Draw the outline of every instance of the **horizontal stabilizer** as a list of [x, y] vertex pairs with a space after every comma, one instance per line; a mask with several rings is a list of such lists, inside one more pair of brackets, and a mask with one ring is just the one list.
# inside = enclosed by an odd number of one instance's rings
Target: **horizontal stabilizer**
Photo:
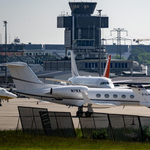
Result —
[[71, 84], [71, 82], [67, 80], [63, 80], [50, 78], [46, 78], [46, 80], [56, 81], [59, 82], [63, 82]]
[[0, 64], [0, 66], [27, 66], [27, 64], [23, 62], [12, 62], [10, 63], [6, 63]]
[[121, 80], [119, 81], [113, 81], [114, 84], [128, 84], [133, 81], [131, 80]]

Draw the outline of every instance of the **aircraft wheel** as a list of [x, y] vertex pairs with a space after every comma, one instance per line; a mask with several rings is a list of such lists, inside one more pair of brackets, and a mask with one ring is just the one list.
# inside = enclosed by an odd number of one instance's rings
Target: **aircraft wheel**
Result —
[[85, 111], [85, 116], [87, 117], [91, 117], [92, 113], [92, 112], [87, 111], [86, 113]]
[[82, 117], [83, 116], [83, 112], [79, 111], [78, 110], [76, 114], [78, 118], [79, 117]]

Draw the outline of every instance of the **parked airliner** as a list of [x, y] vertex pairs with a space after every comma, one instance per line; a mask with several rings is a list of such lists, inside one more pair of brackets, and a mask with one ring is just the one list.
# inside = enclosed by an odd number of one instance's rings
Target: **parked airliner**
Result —
[[101, 77], [94, 77], [89, 75], [87, 76], [81, 76], [79, 75], [75, 60], [75, 58], [72, 50], [71, 52], [71, 67], [72, 77], [70, 78], [66, 81], [58, 79], [50, 79], [46, 78], [49, 80], [56, 81], [63, 83], [65, 82], [70, 84], [73, 85], [82, 85], [90, 87], [103, 88], [114, 88], [114, 84], [113, 84], [111, 79], [109, 79], [110, 66], [111, 56], [112, 55], [109, 55], [107, 61], [103, 76]]
[[46, 84], [40, 81], [38, 78], [27, 64], [23, 62], [11, 62], [13, 63], [9, 63], [1, 64], [0, 66], [8, 66], [10, 72], [17, 89], [18, 93], [26, 96], [35, 98], [40, 100], [62, 104], [70, 106], [76, 106], [78, 107], [77, 116], [81, 116], [83, 113], [83, 107], [87, 107], [88, 111], [86, 112], [86, 116], [90, 116], [92, 112], [92, 108], [105, 108], [119, 106], [143, 106], [150, 107], [150, 102], [146, 105], [143, 104], [137, 97], [132, 90], [133, 89], [125, 89], [97, 88], [89, 88], [86, 86], [77, 86], [69, 85], [65, 86], [59, 85], [50, 84]]
[[68, 83], [72, 85], [81, 85], [90, 87], [103, 88], [114, 88], [114, 84], [112, 83], [116, 83], [120, 84], [118, 83], [130, 82], [131, 80], [115, 81], [111, 82], [113, 81], [109, 78], [110, 71], [110, 67], [111, 55], [109, 55], [107, 61], [105, 69], [102, 77], [90, 76], [91, 75], [85, 76], [81, 76], [79, 75], [75, 60], [75, 58], [72, 50], [71, 52], [71, 67], [72, 77], [70, 78], [66, 81], [58, 79], [51, 79], [47, 78], [48, 80], [57, 81], [63, 83]]

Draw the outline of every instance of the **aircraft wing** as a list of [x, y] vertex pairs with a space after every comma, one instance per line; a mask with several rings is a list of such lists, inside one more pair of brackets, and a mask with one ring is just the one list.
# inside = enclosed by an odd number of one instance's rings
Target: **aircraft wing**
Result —
[[145, 89], [149, 89], [150, 87], [150, 85], [142, 85]]
[[119, 81], [111, 81], [115, 84], [128, 84], [133, 81], [131, 80], [121, 80]]
[[56, 81], [59, 82], [63, 82], [71, 84], [71, 82], [67, 80], [63, 80], [50, 78], [46, 78], [46, 80]]
[[83, 100], [84, 98], [85, 105], [92, 105], [92, 107], [97, 107], [104, 108], [102, 107], [107, 108], [112, 107], [119, 106], [119, 103], [117, 103], [113, 102], [115, 103], [111, 102], [97, 101], [92, 100], [92, 102], [84, 92], [82, 92]]

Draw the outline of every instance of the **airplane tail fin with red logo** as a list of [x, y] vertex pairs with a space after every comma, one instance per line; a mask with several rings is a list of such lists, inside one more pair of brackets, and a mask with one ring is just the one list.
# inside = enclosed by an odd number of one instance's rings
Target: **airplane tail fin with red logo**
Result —
[[109, 78], [110, 71], [110, 67], [111, 55], [109, 55], [107, 61], [105, 69], [103, 75], [103, 77], [105, 77]]

